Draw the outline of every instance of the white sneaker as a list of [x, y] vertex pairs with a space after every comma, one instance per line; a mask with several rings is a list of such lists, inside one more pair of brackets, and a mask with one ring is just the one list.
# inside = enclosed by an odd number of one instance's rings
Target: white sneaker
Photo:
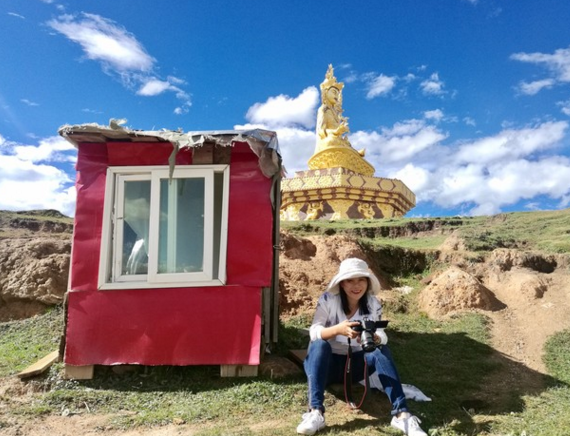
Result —
[[421, 420], [415, 416], [411, 415], [407, 417], [398, 418], [394, 416], [391, 421], [391, 426], [400, 430], [408, 436], [429, 436], [421, 428], [419, 424]]
[[312, 435], [325, 427], [325, 420], [323, 415], [320, 410], [315, 409], [310, 412], [303, 414], [302, 418], [303, 418], [302, 422], [298, 425], [297, 430], [298, 434], [308, 435]]

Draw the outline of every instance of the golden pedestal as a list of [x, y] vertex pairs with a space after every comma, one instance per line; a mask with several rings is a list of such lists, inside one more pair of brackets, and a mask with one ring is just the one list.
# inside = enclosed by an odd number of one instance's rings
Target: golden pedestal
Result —
[[370, 219], [399, 217], [404, 215], [415, 206], [415, 194], [400, 180], [374, 177], [358, 173], [349, 169], [340, 167], [295, 172], [295, 177], [283, 179], [281, 185], [282, 196], [281, 205], [281, 220], [296, 221], [321, 219], [326, 220], [349, 219]]

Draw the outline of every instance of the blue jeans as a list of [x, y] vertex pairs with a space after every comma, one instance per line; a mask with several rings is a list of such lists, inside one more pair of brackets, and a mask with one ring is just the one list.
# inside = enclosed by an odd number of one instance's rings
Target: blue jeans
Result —
[[[304, 368], [308, 378], [309, 392], [309, 408], [318, 409], [324, 413], [324, 391], [329, 384], [338, 383], [344, 383], [344, 375], [347, 356], [343, 355], [333, 354], [330, 344], [324, 340], [317, 340], [310, 343], [307, 356], [304, 361]], [[382, 385], [392, 405], [391, 415], [395, 415], [408, 410], [404, 393], [391, 353], [386, 345], [367, 353], [363, 351], [354, 352], [352, 356], [352, 381], [355, 383], [363, 380], [364, 368], [364, 359], [366, 359], [369, 375], [377, 372]]]

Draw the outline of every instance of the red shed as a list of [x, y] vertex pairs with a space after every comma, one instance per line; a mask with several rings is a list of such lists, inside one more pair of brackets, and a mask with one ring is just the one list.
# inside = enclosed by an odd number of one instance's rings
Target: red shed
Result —
[[201, 132], [161, 131], [138, 131], [125, 128], [112, 121], [110, 127], [89, 124], [61, 127], [58, 133], [77, 146], [77, 198], [67, 302], [64, 360], [69, 378], [91, 378], [94, 365], [138, 364], [145, 365], [221, 365], [223, 375], [256, 375], [263, 346], [277, 340], [278, 308], [278, 266], [279, 208], [281, 167], [276, 132], [260, 130]]

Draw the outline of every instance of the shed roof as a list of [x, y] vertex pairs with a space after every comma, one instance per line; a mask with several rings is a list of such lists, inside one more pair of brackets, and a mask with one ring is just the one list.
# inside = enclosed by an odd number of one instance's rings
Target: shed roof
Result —
[[200, 147], [207, 143], [214, 143], [221, 146], [231, 146], [237, 142], [246, 142], [252, 150], [258, 157], [261, 170], [267, 177], [271, 177], [281, 171], [281, 160], [276, 132], [262, 129], [239, 130], [199, 131], [184, 132], [180, 129], [175, 131], [165, 129], [156, 131], [134, 130], [122, 125], [127, 121], [111, 119], [108, 127], [93, 123], [76, 125], [63, 125], [58, 130], [59, 135], [66, 139], [76, 147], [81, 143], [135, 142], [171, 142], [176, 152], [182, 148]]

